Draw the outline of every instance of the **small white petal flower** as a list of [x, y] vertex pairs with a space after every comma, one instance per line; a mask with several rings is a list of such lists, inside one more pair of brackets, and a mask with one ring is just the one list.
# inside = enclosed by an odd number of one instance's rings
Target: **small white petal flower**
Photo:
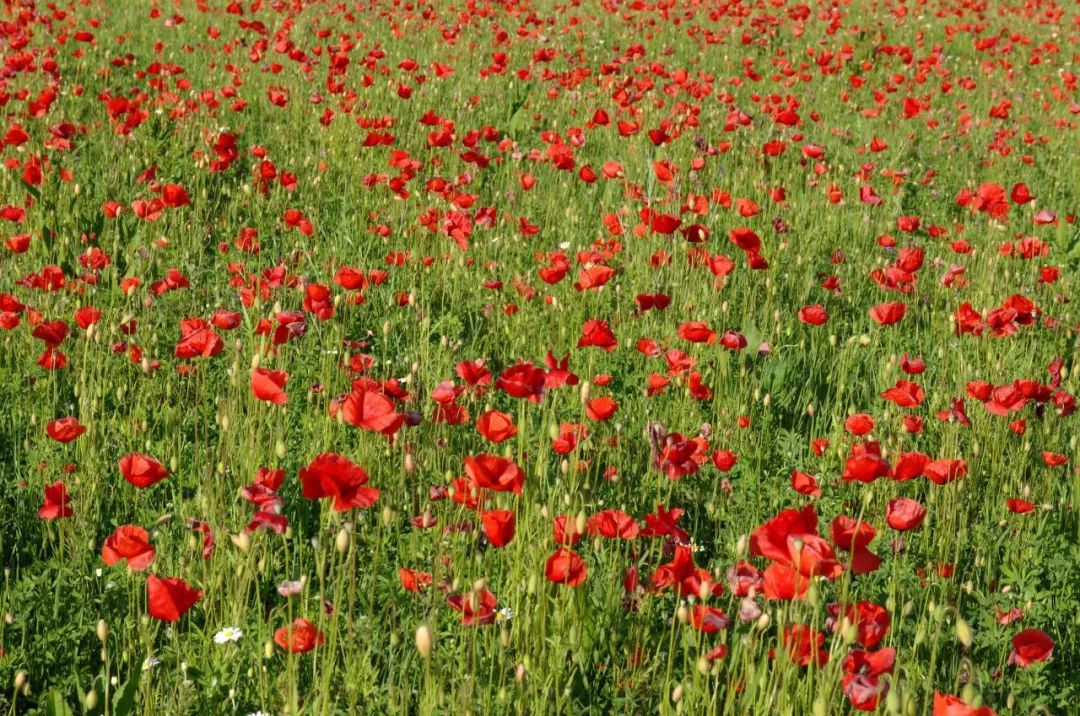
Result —
[[243, 635], [242, 630], [236, 627], [225, 627], [218, 632], [214, 637], [215, 644], [223, 644], [238, 641]]
[[142, 670], [146, 671], [150, 669], [154, 666], [160, 663], [160, 659], [155, 657], [147, 657], [144, 661], [142, 665]]

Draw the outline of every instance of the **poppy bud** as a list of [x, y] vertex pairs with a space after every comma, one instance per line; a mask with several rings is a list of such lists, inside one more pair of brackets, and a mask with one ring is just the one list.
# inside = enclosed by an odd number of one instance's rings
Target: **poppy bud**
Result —
[[687, 624], [689, 620], [689, 610], [685, 604], [680, 604], [676, 611], [676, 617], [680, 624]]
[[962, 689], [960, 695], [962, 700], [966, 703], [974, 707], [976, 703], [974, 703], [978, 696], [972, 683], [968, 682]]
[[86, 711], [94, 711], [98, 703], [97, 691], [90, 689], [92, 690], [87, 691], [84, 700]]
[[264, 644], [264, 658], [268, 659], [272, 658], [274, 651], [274, 645], [273, 641], [267, 640]]
[[382, 522], [384, 526], [389, 527], [393, 521], [395, 515], [393, 510], [388, 506], [384, 506], [381, 515]]
[[681, 701], [683, 694], [684, 689], [682, 684], [680, 683], [672, 690], [671, 697], [672, 702], [677, 704]]
[[569, 470], [569, 462], [567, 459], [563, 459], [560, 464], [560, 471], [564, 476], [568, 474]]
[[390, 636], [390, 645], [393, 647], [397, 647], [401, 642], [401, 638], [397, 632], [392, 632]]
[[515, 677], [520, 683], [524, 680], [527, 671], [525, 665], [522, 663], [518, 663], [515, 669]]
[[587, 517], [584, 511], [580, 511], [575, 518], [575, 531], [579, 534], [583, 534], [586, 532], [587, 522]]
[[233, 544], [242, 552], [246, 553], [250, 550], [251, 544], [250, 537], [247, 532], [242, 532], [235, 535], [230, 535], [230, 538]]
[[339, 553], [343, 554], [348, 551], [350, 544], [350, 535], [344, 526], [338, 532], [335, 538], [335, 547]]
[[581, 384], [580, 391], [580, 399], [583, 404], [588, 402], [590, 396], [591, 390], [590, 386], [591, 384], [588, 380], [584, 380]]
[[955, 624], [956, 633], [958, 639], [965, 647], [970, 648], [973, 642], [973, 631], [969, 624], [963, 618], [958, 617]]
[[25, 672], [19, 670], [14, 678], [14, 687], [16, 691], [20, 690], [27, 682], [27, 676]]
[[280, 459], [284, 459], [286, 454], [286, 446], [283, 440], [279, 438], [275, 443], [275, 455]]
[[407, 475], [412, 475], [415, 470], [415, 466], [414, 459], [411, 453], [406, 453], [404, 457], [404, 469]]
[[856, 624], [846, 617], [842, 620], [841, 627], [841, 636], [844, 643], [849, 645], [855, 642], [858, 635], [858, 632]]
[[427, 625], [421, 625], [416, 629], [415, 636], [415, 645], [417, 650], [421, 657], [426, 660], [430, 657], [433, 647], [433, 636]]
[[103, 619], [99, 619], [96, 626], [96, 635], [100, 642], [105, 643], [108, 637], [108, 627], [107, 622]]
[[758, 618], [755, 623], [755, 627], [760, 631], [767, 629], [771, 622], [771, 618], [767, 612], [763, 612]]
[[255, 370], [259, 368], [261, 363], [261, 353], [257, 353], [253, 354], [251, 360], [251, 369]]
[[807, 589], [806, 598], [809, 604], [816, 608], [820, 606], [821, 602], [821, 597], [820, 590], [815, 582], [811, 582]]
[[500, 630], [500, 641], [501, 645], [505, 648], [509, 648], [511, 641], [511, 635], [509, 629], [504, 628]]
[[902, 705], [901, 691], [898, 683], [894, 683], [886, 695], [885, 706], [886, 704], [886, 712], [891, 716], [900, 716]]
[[747, 547], [748, 539], [746, 535], [741, 535], [736, 543], [735, 550], [735, 555], [738, 557], [745, 555]]
[[230, 420], [228, 415], [222, 415], [220, 419], [220, 426], [221, 432], [228, 432], [230, 425]]
[[[170, 456], [170, 472], [176, 472], [178, 468], [178, 459], [176, 455]], [[146, 449], [149, 450], [149, 447]]]
[[813, 716], [827, 716], [828, 712], [827, 702], [822, 696], [818, 696], [813, 703], [812, 710]]
[[558, 424], [555, 423], [551, 423], [548, 428], [548, 436], [552, 441], [557, 440], [560, 436], [560, 430]]

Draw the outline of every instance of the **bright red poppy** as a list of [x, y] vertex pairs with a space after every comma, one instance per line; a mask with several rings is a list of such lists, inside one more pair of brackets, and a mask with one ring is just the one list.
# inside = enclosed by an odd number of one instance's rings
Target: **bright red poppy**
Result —
[[180, 578], [161, 578], [154, 574], [150, 574], [147, 579], [148, 610], [151, 617], [164, 621], [173, 622], [177, 621], [195, 604], [202, 599], [203, 593], [192, 587]]

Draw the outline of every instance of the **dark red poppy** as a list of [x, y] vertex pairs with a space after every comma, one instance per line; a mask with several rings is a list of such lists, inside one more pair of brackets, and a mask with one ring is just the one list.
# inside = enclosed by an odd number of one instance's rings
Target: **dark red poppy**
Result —
[[1012, 649], [1009, 655], [1008, 663], [1017, 665], [1021, 667], [1028, 667], [1035, 663], [1045, 661], [1052, 657], [1055, 645], [1049, 635], [1038, 629], [1031, 628], [1020, 631], [1012, 638]]

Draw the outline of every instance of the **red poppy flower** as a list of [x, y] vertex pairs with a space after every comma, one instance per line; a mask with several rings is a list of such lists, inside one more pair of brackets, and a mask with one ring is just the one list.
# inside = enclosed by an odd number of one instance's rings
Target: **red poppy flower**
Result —
[[825, 638], [824, 634], [807, 625], [795, 624], [785, 628], [782, 637], [782, 643], [793, 662], [800, 666], [804, 667], [812, 663], [819, 667], [828, 662], [829, 654], [822, 648]]
[[398, 573], [401, 584], [407, 591], [414, 592], [421, 592], [432, 584], [432, 577], [429, 573], [405, 568], [400, 568]]
[[150, 616], [163, 621], [176, 622], [196, 603], [203, 597], [202, 592], [190, 586], [182, 578], [160, 578], [156, 575], [150, 574], [147, 580], [148, 609]]
[[343, 421], [361, 429], [393, 436], [404, 423], [404, 416], [395, 411], [393, 400], [374, 390], [354, 388], [339, 407]]
[[857, 481], [867, 483], [890, 474], [890, 466], [881, 456], [880, 445], [876, 442], [870, 441], [853, 445], [846, 460], [842, 479], [846, 482]]
[[1035, 505], [1029, 501], [1017, 498], [1011, 498], [1006, 500], [1007, 509], [1012, 512], [1018, 514], [1024, 514], [1032, 512], [1036, 509]]
[[334, 511], [347, 511], [355, 508], [368, 509], [378, 500], [379, 489], [367, 486], [369, 477], [366, 471], [341, 455], [330, 453], [323, 453], [315, 458], [307, 467], [301, 469], [299, 473], [304, 497], [310, 499], [332, 498], [332, 507]]
[[52, 520], [71, 517], [73, 512], [69, 505], [70, 499], [66, 487], [62, 481], [58, 481], [44, 488], [44, 502], [37, 512], [40, 518], [46, 520]]
[[926, 515], [926, 508], [916, 501], [906, 498], [898, 498], [889, 501], [886, 516], [888, 525], [895, 530], [902, 531], [914, 529], [921, 525]]
[[591, 536], [600, 536], [611, 539], [617, 538], [627, 540], [631, 540], [637, 537], [639, 533], [638, 523], [629, 515], [621, 510], [610, 509], [598, 513], [592, 516], [587, 520], [586, 529]]
[[805, 324], [817, 326], [825, 324], [829, 318], [828, 312], [819, 303], [814, 305], [806, 306], [800, 309], [798, 313], [799, 320]]
[[487, 510], [480, 515], [484, 533], [489, 543], [496, 548], [504, 547], [512, 541], [515, 533], [516, 518], [514, 512], [510, 510]]
[[478, 486], [500, 492], [513, 492], [520, 495], [525, 479], [525, 473], [521, 468], [509, 459], [489, 454], [480, 454], [475, 456], [466, 456], [464, 459], [466, 475]]
[[284, 405], [287, 401], [287, 395], [283, 389], [288, 378], [288, 374], [282, 371], [274, 371], [257, 367], [251, 373], [251, 391], [256, 399], [278, 405]]
[[560, 545], [572, 546], [581, 540], [585, 532], [577, 532], [577, 521], [570, 520], [567, 515], [559, 515], [553, 519], [552, 529], [554, 541]]
[[175, 347], [174, 354], [176, 358], [187, 359], [199, 357], [212, 357], [218, 355], [224, 348], [224, 343], [220, 336], [212, 330], [208, 322], [200, 318], [190, 318], [181, 321], [181, 338]]
[[149, 535], [145, 529], [134, 525], [123, 525], [116, 528], [106, 540], [102, 548], [101, 557], [106, 566], [111, 566], [121, 560], [126, 560], [128, 569], [135, 571], [145, 570], [154, 560], [156, 553], [155, 548], [149, 543]]
[[134, 453], [123, 456], [119, 462], [119, 468], [122, 474], [127, 481], [140, 489], [144, 489], [168, 477], [170, 473], [162, 464], [152, 457], [143, 454]]
[[812, 475], [797, 470], [792, 472], [791, 477], [791, 484], [793, 489], [800, 494], [817, 498], [821, 496], [822, 492], [819, 486], [816, 478]]
[[61, 443], [68, 443], [76, 439], [86, 432], [86, 426], [82, 425], [76, 417], [66, 417], [50, 421], [46, 426], [46, 432], [51, 439]]
[[305, 653], [311, 651], [325, 642], [325, 634], [314, 624], [305, 618], [297, 618], [289, 625], [276, 630], [274, 636], [274, 642], [283, 649], [293, 653]]
[[875, 424], [874, 420], [870, 415], [863, 413], [858, 413], [848, 417], [845, 422], [845, 429], [851, 434], [857, 436], [862, 436], [872, 431]]
[[496, 444], [503, 442], [517, 435], [518, 431], [510, 415], [496, 410], [489, 410], [481, 415], [477, 421], [478, 432], [486, 439]]
[[539, 404], [545, 388], [546, 376], [543, 370], [529, 363], [520, 363], [504, 370], [495, 383], [495, 388], [503, 391], [515, 398], [523, 398]]
[[724, 613], [722, 609], [708, 606], [699, 602], [693, 606], [690, 612], [689, 618], [689, 622], [692, 627], [697, 630], [706, 633], [715, 633], [724, 629], [729, 625], [730, 620]]
[[901, 302], [890, 302], [878, 304], [870, 308], [869, 313], [872, 320], [880, 326], [886, 326], [894, 324], [903, 319], [906, 313], [907, 305]]
[[462, 625], [468, 626], [484, 625], [494, 623], [496, 616], [497, 597], [490, 591], [485, 588], [478, 592], [471, 592], [467, 594], [452, 594], [447, 599], [448, 606], [462, 614]]
[[969, 705], [958, 696], [941, 694], [935, 691], [934, 695], [932, 716], [996, 716], [996, 712], [989, 706], [974, 707]]
[[578, 349], [589, 347], [597, 347], [609, 352], [615, 350], [618, 346], [618, 342], [607, 321], [596, 319], [589, 319], [582, 328], [582, 335], [577, 344]]
[[587, 575], [587, 570], [583, 560], [574, 552], [565, 548], [559, 548], [548, 559], [545, 566], [545, 577], [552, 582], [572, 587], [576, 587], [585, 582]]
[[902, 408], [913, 408], [921, 405], [925, 397], [925, 392], [922, 387], [913, 382], [905, 380], [898, 380], [895, 386], [885, 391], [881, 395], [882, 398], [893, 403]]
[[589, 400], [586, 405], [586, 415], [591, 420], [599, 422], [607, 421], [614, 415], [618, 408], [618, 403], [611, 398], [605, 396]]
[[1045, 661], [1052, 657], [1055, 644], [1051, 638], [1046, 633], [1034, 628], [1030, 628], [1021, 631], [1012, 638], [1012, 650], [1009, 655], [1008, 663], [1017, 665], [1021, 667], [1028, 667], [1034, 663]]

